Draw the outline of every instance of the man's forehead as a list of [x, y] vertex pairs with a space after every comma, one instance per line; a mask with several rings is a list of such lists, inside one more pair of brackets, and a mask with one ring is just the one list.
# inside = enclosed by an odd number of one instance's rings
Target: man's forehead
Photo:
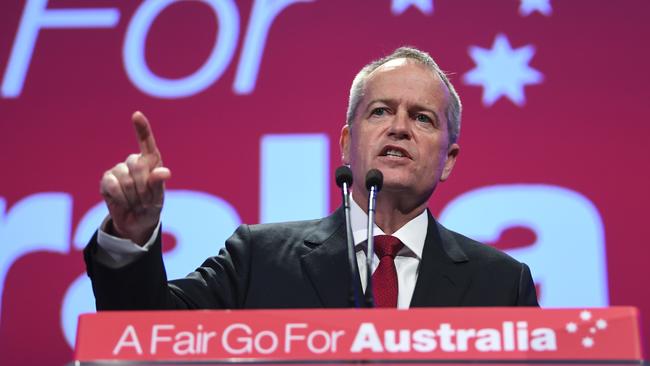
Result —
[[409, 63], [415, 63], [415, 60], [410, 59], [406, 58], [395, 58], [397, 59], [392, 59], [379, 66], [375, 71], [382, 69], [383, 70], [389, 70], [397, 68], [401, 66], [403, 66]]
[[388, 61], [384, 63], [379, 66], [374, 70], [367, 75], [366, 80], [367, 82], [379, 75], [389, 72], [397, 70], [406, 66], [411, 66], [420, 67], [426, 70], [426, 66], [416, 60], [408, 58], [397, 58]]
[[415, 88], [422, 88], [419, 90], [428, 90], [432, 93], [426, 93], [431, 97], [439, 95], [445, 99], [448, 97], [448, 90], [439, 76], [436, 72], [426, 65], [417, 60], [406, 58], [396, 58], [388, 61], [371, 72], [367, 77], [363, 93], [363, 98], [371, 96], [368, 94], [384, 94], [385, 88], [401, 84], [410, 89]]
[[[439, 76], [428, 66], [417, 60], [409, 58], [399, 58], [395, 59], [392, 59], [381, 65], [366, 76], [366, 87], [374, 81], [383, 75], [393, 74], [393, 72], [407, 69], [411, 72], [417, 72], [415, 73], [423, 72], [427, 74], [435, 83], [442, 82]], [[416, 77], [421, 82], [424, 78], [420, 75]], [[409, 77], [402, 73], [401, 78], [407, 78]]]

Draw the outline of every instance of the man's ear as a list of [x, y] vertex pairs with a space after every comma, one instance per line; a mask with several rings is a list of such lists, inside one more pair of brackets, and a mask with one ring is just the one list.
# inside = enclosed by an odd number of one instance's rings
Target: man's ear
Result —
[[448, 150], [442, 173], [440, 179], [443, 182], [448, 179], [455, 164], [457, 157], [459, 153], [460, 149], [459, 145], [456, 143], [454, 143], [449, 146]]
[[350, 133], [351, 133], [349, 124], [344, 124], [341, 131], [340, 139], [339, 144], [340, 142], [340, 148], [341, 154], [342, 164], [346, 165], [350, 165], [349, 157], [351, 138]]

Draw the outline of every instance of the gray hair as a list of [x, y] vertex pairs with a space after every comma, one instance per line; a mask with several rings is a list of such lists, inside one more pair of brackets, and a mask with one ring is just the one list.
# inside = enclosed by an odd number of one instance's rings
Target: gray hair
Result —
[[450, 97], [450, 101], [446, 111], [450, 144], [457, 142], [460, 132], [462, 105], [458, 94], [445, 73], [439, 67], [433, 59], [428, 53], [412, 47], [400, 47], [391, 54], [387, 56], [371, 62], [362, 68], [353, 80], [349, 96], [349, 100], [346, 118], [346, 122], [350, 127], [356, 114], [358, 106], [363, 96], [366, 82], [369, 74], [384, 64], [392, 60], [401, 58], [412, 59], [430, 68], [433, 72], [437, 74], [449, 90]]

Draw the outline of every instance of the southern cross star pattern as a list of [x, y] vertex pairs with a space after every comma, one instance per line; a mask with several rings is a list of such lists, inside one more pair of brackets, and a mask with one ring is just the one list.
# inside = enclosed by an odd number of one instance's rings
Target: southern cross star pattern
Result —
[[484, 87], [482, 101], [485, 106], [491, 106], [504, 95], [519, 107], [523, 106], [526, 100], [524, 92], [524, 86], [538, 84], [543, 81], [543, 74], [528, 65], [536, 52], [532, 44], [513, 49], [506, 35], [498, 34], [495, 39], [491, 49], [486, 49], [475, 46], [471, 46], [469, 50], [470, 57], [474, 60], [476, 67], [464, 75], [463, 79], [466, 84]]
[[[505, 34], [497, 34], [491, 49], [486, 49], [476, 46], [471, 46], [468, 53], [477, 66], [465, 74], [463, 80], [467, 85], [483, 86], [483, 94], [482, 101], [484, 106], [490, 107], [503, 96], [509, 99], [516, 105], [522, 107], [525, 103], [526, 99], [523, 86], [538, 84], [543, 81], [543, 75], [540, 71], [528, 66], [535, 53], [535, 46], [529, 45], [514, 49]], [[434, 10], [433, 0], [391, 0], [391, 11], [393, 15], [401, 15], [412, 6], [418, 9], [422, 14], [429, 16], [433, 14]], [[535, 11], [549, 17], [553, 11], [549, 0], [520, 0], [519, 15], [526, 17]]]
[[566, 323], [565, 328], [566, 332], [572, 334], [577, 334], [580, 330], [580, 344], [585, 348], [592, 348], [595, 344], [595, 335], [600, 331], [606, 330], [608, 325], [606, 320], [600, 318], [594, 321], [592, 312], [588, 310], [583, 310], [578, 314], [579, 322], [569, 321], [571, 322]]

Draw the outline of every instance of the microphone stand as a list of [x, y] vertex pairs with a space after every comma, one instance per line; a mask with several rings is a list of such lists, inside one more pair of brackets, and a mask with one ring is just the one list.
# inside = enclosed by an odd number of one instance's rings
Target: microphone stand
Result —
[[361, 289], [359, 285], [359, 273], [357, 268], [355, 248], [354, 247], [354, 241], [351, 224], [350, 187], [353, 180], [353, 175], [351, 169], [347, 166], [343, 165], [336, 169], [335, 176], [336, 183], [341, 189], [345, 217], [348, 263], [351, 275], [350, 280], [348, 299], [349, 306], [357, 308], [361, 307]]
[[374, 229], [374, 221], [376, 206], [376, 199], [377, 193], [381, 190], [383, 183], [383, 174], [378, 169], [371, 169], [366, 176], [366, 181], [365, 181], [369, 196], [368, 203], [368, 211], [367, 234], [368, 232], [367, 245], [366, 272], [366, 281], [365, 306], [370, 308], [374, 306], [374, 297], [372, 289], [372, 272], [374, 257], [374, 237], [373, 233]]
[[350, 267], [352, 276], [350, 285], [349, 304], [357, 308], [361, 307], [360, 295], [361, 291], [358, 287], [358, 282], [353, 274], [357, 273], [356, 254], [355, 252], [353, 235], [351, 225], [351, 218], [350, 195], [348, 184], [345, 181], [342, 185], [342, 190], [346, 227], [347, 247], [349, 266]]
[[366, 282], [365, 303], [366, 307], [370, 308], [374, 307], [374, 297], [372, 289], [372, 272], [374, 256], [374, 221], [377, 190], [377, 186], [373, 185], [369, 190], [368, 214], [367, 229], [368, 236], [367, 243], [366, 274], [367, 281]]

